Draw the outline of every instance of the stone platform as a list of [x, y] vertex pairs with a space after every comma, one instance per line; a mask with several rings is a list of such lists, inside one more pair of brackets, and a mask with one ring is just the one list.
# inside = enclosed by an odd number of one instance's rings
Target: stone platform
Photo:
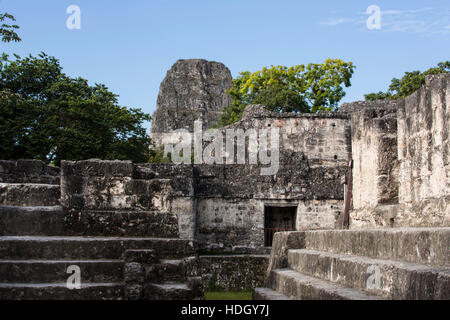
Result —
[[266, 288], [255, 288], [253, 295], [254, 299], [258, 299], [331, 300], [339, 299], [352, 300], [376, 300], [381, 299], [404, 300], [450, 300], [450, 228], [395, 228], [390, 229], [356, 230], [332, 230], [297, 232], [281, 232], [276, 234], [267, 273]]

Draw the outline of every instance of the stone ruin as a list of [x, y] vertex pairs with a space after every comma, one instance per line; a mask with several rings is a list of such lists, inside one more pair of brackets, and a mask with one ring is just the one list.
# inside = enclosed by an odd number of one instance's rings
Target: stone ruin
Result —
[[[0, 299], [202, 299], [204, 290], [240, 290], [253, 288], [253, 299], [450, 299], [450, 208], [449, 123], [450, 74], [427, 77], [426, 85], [408, 98], [394, 101], [357, 102], [343, 105], [339, 111], [313, 114], [272, 113], [259, 106], [248, 106], [241, 121], [221, 130], [279, 128], [280, 165], [276, 175], [260, 175], [261, 164], [155, 164], [97, 160], [63, 161], [60, 168], [48, 166], [39, 161], [27, 160], [0, 161]], [[202, 120], [206, 130], [216, 122], [222, 108], [230, 102], [225, 92], [231, 85], [231, 74], [223, 64], [201, 60], [179, 60], [169, 71], [161, 86], [151, 132], [158, 146], [174, 142], [167, 138], [172, 130], [183, 129], [192, 132], [194, 120]], [[80, 266], [81, 289], [67, 290], [67, 268], [72, 265]], [[351, 199], [346, 195], [352, 181]], [[346, 201], [350, 204], [348, 212], [344, 209]]]
[[225, 92], [233, 86], [231, 73], [227, 67], [222, 63], [197, 59], [191, 59], [189, 60], [178, 60], [170, 69], [161, 84], [157, 100], [156, 110], [153, 115], [153, 119], [151, 127], [151, 137], [156, 146], [164, 145], [164, 138], [165, 134], [177, 129], [186, 129], [193, 133], [194, 120], [201, 120], [203, 124], [203, 129], [207, 129], [213, 125], [218, 121], [223, 107], [227, 106], [231, 103], [231, 99]]

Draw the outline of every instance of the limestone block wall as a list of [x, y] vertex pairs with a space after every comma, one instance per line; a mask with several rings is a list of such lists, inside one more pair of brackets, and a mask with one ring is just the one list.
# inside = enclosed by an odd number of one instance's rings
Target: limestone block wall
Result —
[[62, 173], [62, 205], [68, 208], [94, 210], [125, 210], [129, 209], [152, 210], [158, 210], [167, 211], [169, 205], [168, 198], [171, 189], [169, 179], [133, 179], [134, 164], [130, 161], [110, 161], [88, 160], [86, 161], [63, 161], [61, 165]]
[[129, 236], [152, 236], [179, 237], [187, 239], [194, 239], [195, 204], [193, 192], [192, 167], [187, 166], [141, 164], [134, 164], [130, 161], [103, 161], [94, 159], [83, 161], [63, 161], [61, 168], [61, 203], [68, 213], [66, 220], [73, 230], [81, 232], [86, 229], [93, 230], [100, 234], [105, 232], [111, 235], [125, 229]]
[[352, 113], [352, 147], [353, 169], [353, 209], [350, 216], [351, 220], [351, 228], [394, 226], [398, 200], [398, 183], [397, 134], [397, 110], [404, 104], [404, 100], [386, 102], [382, 101], [370, 102], [358, 102], [359, 111]]
[[264, 253], [264, 206], [297, 206], [295, 225], [296, 230], [337, 228], [342, 226], [343, 197], [344, 191], [340, 179], [347, 171], [347, 164], [351, 154], [350, 137], [350, 123], [346, 114], [340, 113], [305, 114], [280, 114], [268, 112], [261, 106], [248, 106], [242, 120], [234, 125], [223, 129], [224, 138], [228, 130], [270, 129], [279, 128], [279, 168], [274, 175], [261, 175], [261, 165], [237, 164], [194, 165], [195, 194], [197, 199], [197, 238], [201, 252], [214, 253]]
[[237, 199], [203, 198], [198, 200], [197, 207], [197, 238], [199, 250], [210, 254], [225, 253], [233, 253], [264, 252], [264, 202], [253, 199]]
[[202, 198], [197, 201], [197, 231], [196, 238], [201, 253], [212, 254], [249, 253], [262, 254], [268, 252], [264, 246], [264, 229], [265, 225], [264, 216], [265, 206], [296, 207], [295, 230], [334, 229], [342, 228], [343, 210], [343, 200], [308, 200], [250, 199], [234, 198], [230, 199], [208, 198]]
[[[74, 232], [82, 234], [87, 228], [90, 234], [101, 234], [105, 232], [110, 236], [120, 232], [123, 224], [137, 236], [146, 236], [150, 229], [162, 228], [162, 235], [178, 236], [185, 239], [197, 240], [201, 252], [214, 253], [265, 253], [264, 242], [264, 209], [266, 205], [288, 205], [298, 206], [296, 228], [335, 228], [341, 212], [343, 192], [340, 180], [346, 169], [339, 161], [334, 168], [328, 161], [325, 166], [311, 165], [304, 154], [288, 150], [282, 154], [280, 169], [275, 176], [264, 176], [260, 174], [260, 165], [187, 165], [165, 164], [134, 164], [129, 161], [106, 161], [94, 160], [62, 162], [61, 191], [62, 206], [68, 210], [68, 222]], [[145, 227], [136, 227], [139, 221], [145, 221]], [[302, 201], [310, 201], [306, 206]]]
[[193, 240], [195, 238], [196, 224], [197, 202], [194, 187], [194, 173], [192, 165], [158, 164], [135, 164], [134, 178], [147, 180], [156, 179], [169, 180], [170, 192], [167, 198], [168, 202], [167, 211], [176, 216], [178, 220], [178, 226], [180, 238]]
[[450, 208], [449, 203], [450, 195], [449, 134], [450, 122], [449, 99], [449, 74], [427, 76], [424, 87], [405, 99], [390, 101], [360, 102], [345, 105], [347, 111], [352, 111], [352, 157], [354, 162], [353, 175], [353, 209], [351, 213], [351, 228], [421, 226], [450, 226]]
[[332, 200], [308, 200], [299, 202], [297, 210], [296, 230], [332, 229], [338, 229], [342, 228], [343, 218], [343, 204], [342, 200], [330, 199]]
[[[240, 129], [247, 130], [253, 128], [259, 130], [264, 129], [269, 130], [273, 128], [278, 128], [280, 135], [280, 152], [290, 152], [302, 154], [309, 162], [310, 166], [329, 166], [334, 167], [346, 164], [351, 155], [351, 140], [350, 122], [346, 113], [326, 112], [315, 114], [277, 113], [267, 111], [262, 105], [251, 105], [246, 107], [242, 120], [224, 129]], [[285, 159], [282, 163], [289, 164], [289, 160]]]
[[0, 160], [0, 183], [24, 183], [47, 184], [60, 184], [60, 168], [58, 167], [47, 165], [42, 161], [38, 160]]
[[449, 142], [450, 120], [450, 74], [427, 76], [425, 86], [405, 99], [405, 107], [400, 109], [398, 120], [398, 154], [400, 165], [399, 178], [400, 182], [399, 193], [400, 210], [397, 218], [398, 224], [413, 226], [450, 226], [450, 163]]

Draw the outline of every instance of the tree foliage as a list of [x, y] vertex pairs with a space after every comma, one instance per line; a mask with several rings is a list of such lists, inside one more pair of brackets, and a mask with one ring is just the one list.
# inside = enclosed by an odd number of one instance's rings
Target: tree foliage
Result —
[[396, 78], [393, 78], [389, 87], [386, 92], [370, 93], [365, 95], [365, 99], [369, 101], [378, 100], [395, 99], [404, 98], [410, 95], [422, 87], [425, 83], [425, 76], [430, 75], [450, 72], [450, 60], [445, 62], [441, 62], [435, 67], [430, 68], [424, 72], [417, 71], [405, 72], [404, 76], [400, 79]]
[[10, 24], [6, 23], [6, 20], [9, 20], [13, 22], [17, 20], [15, 20], [14, 16], [13, 16], [7, 13], [0, 13], [0, 35], [2, 42], [10, 42], [12, 41], [17, 42], [21, 41], [21, 39], [15, 31], [20, 27], [14, 24]]
[[237, 78], [233, 80], [233, 86], [228, 92], [233, 102], [225, 108], [218, 125], [222, 126], [231, 124], [241, 119], [245, 106], [251, 104], [261, 104], [266, 106], [268, 110], [276, 112], [308, 112], [329, 111], [335, 109], [338, 103], [345, 95], [343, 86], [347, 87], [351, 85], [350, 80], [355, 68], [352, 62], [345, 62], [339, 59], [328, 59], [322, 64], [299, 65], [290, 67], [282, 66], [276, 66], [266, 67], [259, 71], [252, 73], [248, 71], [241, 72]]
[[4, 159], [15, 159], [24, 158], [37, 159], [58, 164], [62, 159], [77, 160], [90, 158], [113, 159], [129, 159], [139, 162], [148, 162], [150, 140], [142, 123], [150, 120], [150, 116], [139, 109], [131, 109], [118, 105], [117, 96], [111, 92], [102, 84], [89, 85], [87, 80], [80, 78], [72, 78], [63, 73], [58, 60], [43, 53], [37, 57], [31, 56], [23, 58], [15, 54], [12, 60], [4, 53], [0, 60], [0, 157]]
[[171, 153], [169, 152], [166, 156], [164, 153], [164, 146], [159, 146], [161, 147], [157, 148], [153, 146], [150, 150], [149, 163], [172, 163], [171, 157]]

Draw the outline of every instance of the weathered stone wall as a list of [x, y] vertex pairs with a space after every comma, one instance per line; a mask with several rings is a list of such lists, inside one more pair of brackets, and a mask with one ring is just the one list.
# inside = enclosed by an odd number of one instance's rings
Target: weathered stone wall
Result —
[[427, 76], [426, 85], [407, 98], [393, 101], [360, 102], [346, 105], [344, 109], [352, 112], [352, 156], [354, 161], [353, 176], [353, 210], [351, 214], [351, 228], [419, 226], [448, 226], [450, 222], [450, 208], [449, 203], [450, 195], [449, 139], [448, 134], [450, 125], [449, 96], [449, 74]]
[[[267, 129], [278, 128], [280, 133], [279, 144], [280, 154], [278, 171], [272, 175], [261, 175], [261, 165], [237, 164], [194, 165], [195, 194], [198, 200], [197, 211], [197, 238], [202, 252], [219, 253], [260, 253], [264, 252], [264, 206], [297, 206], [296, 230], [311, 229], [338, 228], [342, 226], [342, 216], [344, 191], [339, 179], [347, 172], [347, 165], [350, 155], [350, 125], [347, 115], [343, 113], [299, 114], [290, 113], [286, 114], [272, 113], [257, 105], [247, 107], [242, 120], [232, 126], [222, 129], [224, 139], [229, 130]], [[223, 148], [227, 148], [224, 140]]]
[[450, 125], [450, 74], [427, 76], [426, 85], [406, 99], [404, 108], [400, 109], [398, 120], [398, 155], [400, 163], [400, 169], [399, 178], [400, 182], [399, 195], [400, 209], [397, 218], [398, 224], [413, 226], [450, 226], [450, 163], [449, 137]]
[[337, 229], [342, 228], [343, 208], [342, 200], [308, 200], [304, 201], [294, 200], [287, 200], [233, 199], [203, 198], [197, 202], [197, 239], [200, 251], [208, 253], [265, 253], [267, 248], [263, 248], [264, 240], [264, 206], [296, 206], [296, 217], [295, 226], [296, 230], [331, 229]]
[[197, 210], [197, 241], [201, 252], [216, 253], [235, 253], [264, 252], [264, 206], [263, 202], [253, 199], [235, 199], [203, 198], [198, 201]]
[[[347, 164], [351, 154], [351, 136], [350, 123], [347, 113], [321, 113], [317, 114], [275, 113], [270, 112], [260, 105], [246, 106], [242, 120], [221, 130], [223, 141], [223, 161], [213, 165], [193, 165], [194, 183], [194, 200], [187, 199], [179, 206], [196, 212], [197, 221], [185, 217], [184, 226], [194, 225], [200, 249], [209, 252], [241, 252], [254, 253], [264, 249], [264, 208], [267, 203], [277, 201], [292, 201], [291, 205], [298, 206], [295, 224], [298, 229], [319, 228], [333, 228], [341, 226], [343, 191], [340, 179], [347, 171]], [[201, 120], [203, 130], [210, 127], [217, 120], [221, 110], [231, 102], [226, 92], [232, 85], [231, 73], [222, 63], [194, 59], [177, 61], [168, 72], [161, 85], [151, 130], [151, 136], [156, 145], [165, 145], [166, 152], [174, 150], [168, 145], [178, 142], [178, 138], [170, 134], [173, 130], [183, 129], [194, 133], [194, 120]], [[237, 157], [229, 163], [226, 158], [227, 151], [226, 136], [231, 132], [255, 130], [259, 133], [262, 129], [269, 130], [273, 128], [279, 129], [279, 167], [274, 174], [262, 175], [262, 169], [271, 165], [250, 165], [248, 152], [245, 164], [237, 164]], [[202, 132], [203, 150], [216, 141]], [[256, 145], [245, 142], [247, 151], [255, 149]], [[198, 150], [191, 150], [191, 154], [198, 156]]]
[[68, 208], [75, 209], [100, 210], [129, 210], [133, 209], [148, 210], [160, 210], [167, 211], [169, 204], [168, 197], [171, 191], [170, 179], [133, 179], [134, 167], [132, 161], [113, 161], [87, 160], [85, 161], [63, 161], [61, 166], [62, 172], [62, 205]]
[[195, 239], [196, 223], [197, 201], [195, 195], [194, 184], [195, 186], [193, 165], [158, 164], [135, 164], [134, 179], [168, 179], [170, 186], [170, 193], [168, 197], [169, 202], [168, 211], [172, 214], [177, 215], [178, 223], [179, 234], [182, 239]]
[[269, 259], [269, 255], [200, 255], [196, 261], [195, 274], [202, 277], [203, 285], [206, 291], [236, 291], [247, 290], [264, 285], [265, 277], [265, 273], [267, 269]]
[[332, 229], [338, 229], [342, 228], [343, 220], [343, 205], [342, 200], [331, 199], [333, 200], [308, 200], [299, 202], [297, 210], [296, 230]]
[[24, 183], [47, 184], [60, 184], [60, 170], [58, 167], [50, 166], [39, 160], [0, 160], [0, 183]]
[[398, 201], [398, 170], [397, 147], [397, 111], [404, 103], [403, 99], [388, 102], [380, 101], [355, 103], [359, 110], [352, 113], [352, 143], [353, 165], [353, 210], [351, 214], [351, 228], [382, 226], [393, 226], [395, 222], [395, 217]]
[[276, 175], [261, 175], [261, 167], [256, 165], [194, 165], [195, 183], [195, 193], [197, 197], [253, 199], [294, 199], [298, 200], [325, 199], [343, 200], [343, 188], [340, 182], [340, 177], [347, 171], [347, 166], [339, 162], [335, 167], [329, 166], [312, 166], [308, 160], [302, 154], [294, 153], [285, 153], [280, 160], [280, 167]]
[[[346, 164], [351, 155], [350, 141], [351, 137], [350, 124], [347, 113], [327, 112], [323, 112], [315, 114], [277, 113], [267, 111], [262, 105], [251, 105], [246, 107], [242, 120], [225, 129], [240, 129], [247, 130], [253, 128], [258, 130], [276, 128], [280, 129], [280, 152], [285, 152], [290, 151], [296, 153], [301, 153], [311, 166], [328, 166], [335, 167], [342, 164]], [[286, 159], [280, 163], [286, 164], [290, 164], [293, 159]]]
[[67, 220], [72, 230], [80, 232], [86, 231], [97, 234], [106, 233], [110, 235], [126, 233], [131, 236], [149, 236], [194, 238], [195, 218], [195, 202], [193, 196], [193, 173], [192, 166], [186, 166], [143, 164], [134, 164], [129, 161], [111, 161], [88, 160], [84, 161], [62, 161], [62, 168], [61, 204], [68, 212]]
[[13, 206], [51, 206], [59, 204], [60, 194], [60, 168], [47, 165], [43, 162], [38, 160], [0, 160], [0, 205]]
[[[299, 206], [296, 224], [298, 228], [334, 228], [338, 226], [343, 191], [339, 181], [340, 176], [345, 173], [345, 167], [338, 165], [332, 168], [330, 160], [324, 166], [310, 165], [307, 158], [302, 153], [295, 159], [293, 151], [288, 151], [277, 174], [273, 176], [264, 176], [260, 174], [260, 167], [256, 165], [186, 165], [164, 164], [134, 164], [128, 161], [105, 161], [95, 160], [62, 162], [62, 205], [69, 211], [67, 219], [72, 231], [78, 233], [88, 232], [92, 235], [106, 233], [110, 235], [121, 234], [122, 227], [137, 236], [145, 236], [151, 233], [151, 229], [161, 229], [161, 235], [179, 236], [186, 239], [197, 239], [201, 252], [216, 253], [265, 253], [264, 242], [264, 205], [277, 205], [277, 201], [292, 202], [291, 205]], [[146, 226], [139, 222], [145, 221]], [[301, 201], [310, 201], [305, 204]]]

